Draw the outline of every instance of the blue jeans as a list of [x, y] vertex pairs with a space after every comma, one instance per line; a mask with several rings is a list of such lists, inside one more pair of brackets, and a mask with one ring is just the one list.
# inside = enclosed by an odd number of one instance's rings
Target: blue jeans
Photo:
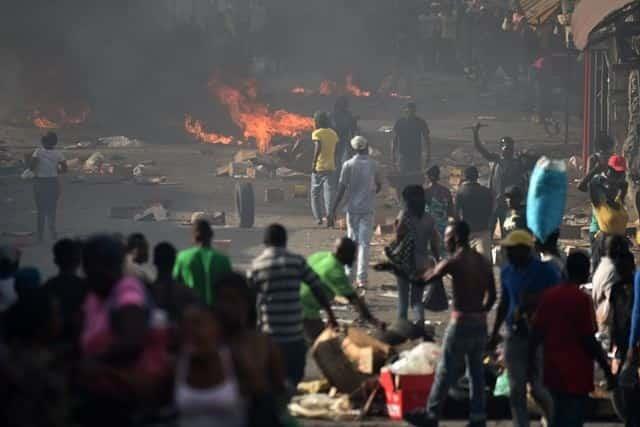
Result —
[[331, 172], [322, 172], [312, 173], [311, 178], [311, 205], [314, 218], [319, 222], [330, 213], [331, 207], [335, 193], [335, 174], [332, 170]]
[[[370, 255], [370, 245], [373, 233], [374, 221], [374, 217], [373, 213], [363, 214], [355, 214], [347, 213], [347, 231], [348, 237], [356, 242], [358, 246], [356, 277], [360, 283], [366, 283], [368, 278], [368, 270]], [[348, 269], [350, 275], [352, 269]]]
[[475, 319], [460, 319], [449, 323], [443, 338], [442, 357], [438, 365], [433, 386], [430, 393], [426, 408], [427, 417], [431, 419], [439, 418], [450, 387], [455, 384], [465, 371], [465, 364], [470, 385], [470, 422], [481, 422], [486, 420], [486, 402], [483, 360], [487, 339], [487, 328], [485, 320]]
[[415, 318], [414, 320], [422, 325], [424, 321], [424, 305], [422, 301], [423, 289], [412, 285], [407, 279], [397, 276], [398, 286], [398, 320], [408, 320], [408, 313], [409, 305], [411, 305]]
[[504, 357], [509, 379], [511, 412], [514, 427], [529, 427], [530, 423], [527, 402], [527, 384], [529, 384], [532, 396], [541, 409], [548, 421], [553, 413], [553, 404], [551, 396], [542, 383], [543, 373], [542, 348], [538, 349], [535, 372], [529, 373], [529, 341], [527, 337], [521, 337], [515, 334], [510, 334], [505, 341], [505, 352]]
[[553, 402], [554, 410], [550, 427], [582, 427], [584, 423], [584, 416], [585, 408], [588, 397], [587, 395], [573, 395], [565, 393], [552, 391], [551, 394]]

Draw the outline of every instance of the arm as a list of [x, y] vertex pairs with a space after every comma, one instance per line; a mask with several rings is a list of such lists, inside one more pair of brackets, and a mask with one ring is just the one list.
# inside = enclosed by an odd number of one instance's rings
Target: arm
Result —
[[490, 312], [494, 305], [497, 299], [497, 295], [495, 281], [491, 265], [489, 265], [488, 276], [489, 282], [488, 288], [486, 294], [486, 298], [483, 305], [484, 312]]
[[447, 201], [448, 206], [447, 213], [448, 217], [451, 218], [456, 218], [456, 214], [455, 207], [452, 195], [450, 191], [448, 192]]
[[493, 328], [490, 338], [490, 347], [495, 348], [498, 342], [499, 335], [500, 329], [506, 318], [508, 310], [509, 304], [509, 300], [507, 295], [503, 287], [499, 303]]
[[36, 172], [35, 171], [39, 162], [39, 158], [37, 156], [38, 150], [35, 150], [31, 157], [29, 159], [27, 166], [32, 172]]
[[332, 223], [334, 219], [335, 221], [336, 211], [342, 200], [346, 191], [346, 186], [342, 183], [340, 183], [338, 187], [337, 195], [336, 196], [331, 209], [330, 216], [330, 217]]
[[312, 269], [308, 265], [305, 260], [303, 267], [303, 270], [301, 276], [301, 281], [307, 283], [315, 298], [327, 314], [328, 318], [328, 323], [330, 327], [337, 327], [338, 325], [337, 320], [331, 308], [330, 303], [322, 289], [322, 281]]
[[433, 282], [442, 279], [446, 275], [450, 273], [452, 261], [448, 259], [438, 263], [436, 266], [430, 269], [425, 272], [423, 278], [426, 283]]
[[367, 321], [376, 327], [381, 327], [384, 323], [374, 317], [366, 304], [357, 294], [353, 293], [347, 297], [350, 304], [356, 308], [363, 319]]
[[580, 181], [577, 187], [579, 191], [583, 192], [587, 192], [589, 189], [589, 184], [595, 176], [603, 171], [599, 163], [598, 157], [595, 154], [589, 157], [588, 172]]
[[483, 158], [490, 162], [495, 162], [499, 160], [499, 156], [497, 154], [489, 152], [484, 146], [480, 140], [479, 135], [479, 130], [480, 126], [478, 123], [473, 129], [473, 142], [475, 149], [481, 154]]
[[599, 206], [607, 202], [607, 192], [603, 185], [597, 181], [595, 182], [591, 182], [588, 188], [590, 196], [591, 203], [595, 206]]
[[312, 172], [316, 172], [318, 158], [321, 151], [321, 141], [319, 140], [314, 140], [314, 152], [312, 166]]
[[588, 354], [596, 361], [605, 374], [606, 377], [609, 384], [614, 384], [615, 382], [607, 357], [602, 347], [595, 338], [594, 334], [589, 334], [582, 337], [581, 340], [583, 347]]
[[438, 232], [435, 227], [435, 223], [431, 234], [430, 247], [433, 255], [436, 260], [440, 260], [440, 236]]
[[68, 169], [68, 167], [66, 161], [67, 160], [63, 160], [58, 163], [58, 171], [60, 174], [64, 174], [67, 173]]

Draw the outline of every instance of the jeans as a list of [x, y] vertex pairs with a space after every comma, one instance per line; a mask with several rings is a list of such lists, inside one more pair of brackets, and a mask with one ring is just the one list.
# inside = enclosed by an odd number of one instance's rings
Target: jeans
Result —
[[470, 386], [470, 411], [469, 418], [471, 423], [484, 421], [486, 417], [486, 406], [485, 383], [483, 360], [487, 337], [486, 319], [460, 319], [449, 323], [443, 338], [442, 357], [437, 368], [434, 383], [426, 406], [427, 418], [437, 419], [440, 415], [450, 387], [455, 384], [463, 373], [466, 365]]
[[586, 395], [575, 395], [553, 391], [551, 393], [553, 401], [554, 412], [551, 420], [550, 427], [582, 427], [584, 423], [584, 414], [588, 396]]
[[358, 246], [357, 264], [356, 271], [356, 279], [362, 284], [366, 284], [368, 277], [368, 270], [370, 255], [370, 245], [373, 233], [374, 221], [374, 213], [362, 214], [355, 214], [347, 213], [347, 233], [348, 237], [356, 242]]
[[286, 376], [286, 378], [292, 390], [295, 391], [298, 383], [304, 378], [304, 374], [306, 363], [307, 344], [303, 338], [302, 340], [289, 342], [277, 342], [277, 344], [280, 349], [284, 364]]
[[422, 325], [424, 321], [424, 305], [422, 301], [423, 288], [412, 285], [408, 280], [402, 277], [397, 277], [398, 283], [398, 320], [408, 320], [408, 309], [410, 303], [413, 310], [415, 319], [414, 320]]
[[495, 208], [490, 220], [490, 232], [492, 236], [496, 226], [497, 221], [500, 228], [501, 238], [507, 237], [504, 235], [503, 226], [508, 210], [508, 208], [504, 200], [502, 196], [501, 198], [497, 199]]
[[47, 221], [52, 240], [57, 238], [56, 227], [57, 207], [59, 195], [59, 185], [58, 178], [35, 178], [34, 183], [34, 192], [37, 214], [37, 231], [38, 239], [42, 241], [44, 232], [45, 223]]
[[331, 208], [335, 192], [335, 173], [331, 171], [329, 172], [322, 172], [312, 173], [311, 180], [311, 205], [314, 218], [319, 222], [330, 213]]
[[512, 334], [506, 338], [505, 347], [505, 364], [508, 372], [510, 391], [510, 400], [513, 423], [514, 427], [527, 427], [530, 425], [529, 420], [529, 413], [527, 407], [527, 382], [530, 386], [532, 396], [541, 408], [547, 420], [551, 419], [553, 405], [551, 397], [549, 393], [544, 387], [542, 383], [542, 349], [539, 350], [536, 356], [538, 360], [535, 365], [536, 367], [533, 377], [529, 377], [529, 342], [528, 337], [522, 337]]

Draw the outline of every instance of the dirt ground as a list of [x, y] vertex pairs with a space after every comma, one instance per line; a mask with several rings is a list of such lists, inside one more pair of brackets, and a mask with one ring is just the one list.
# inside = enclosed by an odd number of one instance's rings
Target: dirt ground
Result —
[[[167, 176], [170, 185], [141, 185], [112, 178], [89, 178], [79, 183], [73, 173], [63, 177], [63, 194], [59, 212], [58, 228], [61, 236], [83, 236], [96, 231], [115, 231], [126, 234], [136, 231], [144, 233], [152, 244], [168, 240], [181, 249], [190, 244], [189, 227], [175, 221], [155, 222], [136, 222], [131, 219], [113, 219], [108, 216], [111, 207], [137, 205], [146, 201], [166, 201], [169, 211], [226, 211], [228, 226], [215, 228], [216, 239], [232, 240], [229, 252], [235, 268], [242, 269], [261, 251], [262, 227], [276, 221], [286, 225], [290, 233], [290, 249], [305, 255], [331, 248], [333, 241], [342, 235], [343, 231], [316, 227], [311, 217], [308, 199], [293, 199], [293, 187], [296, 182], [308, 182], [307, 177], [299, 181], [260, 178], [254, 181], [257, 203], [256, 227], [249, 229], [238, 229], [233, 200], [235, 179], [215, 176], [216, 167], [227, 163], [239, 147], [206, 145], [193, 141], [186, 135], [173, 139], [147, 140], [143, 147], [128, 149], [106, 149], [102, 152], [108, 158], [115, 155], [123, 156], [129, 164], [152, 159], [155, 163], [154, 174]], [[488, 143], [495, 142], [500, 136], [511, 135], [517, 142], [519, 151], [525, 148], [564, 158], [580, 154], [578, 145], [581, 123], [577, 118], [571, 118], [570, 145], [563, 145], [559, 139], [548, 139], [541, 126], [532, 123], [523, 114], [498, 111], [491, 106], [470, 103], [456, 114], [432, 105], [422, 114], [428, 120], [433, 138], [434, 163], [451, 162], [451, 154], [458, 149], [471, 155], [475, 165], [487, 165], [473, 150], [469, 132], [461, 129], [480, 119], [489, 125], [481, 135]], [[3, 175], [0, 171], [0, 232], [2, 240], [21, 244], [23, 251], [22, 264], [38, 266], [45, 277], [54, 272], [50, 251], [51, 242], [36, 244], [31, 236], [22, 236], [21, 232], [33, 232], [35, 228], [35, 209], [31, 183], [13, 174]], [[378, 132], [381, 125], [392, 125], [401, 105], [400, 101], [385, 101], [384, 105], [367, 100], [354, 100], [353, 110], [360, 114], [362, 130], [383, 154], [378, 160], [386, 162], [390, 135]], [[395, 282], [388, 274], [372, 272], [367, 301], [374, 313], [387, 322], [394, 320], [396, 299], [386, 291]], [[16, 153], [28, 153], [37, 146], [39, 131], [35, 129], [23, 129], [0, 123], [0, 139], [6, 141], [5, 147]], [[84, 139], [118, 134], [117, 130], [108, 134], [102, 130], [82, 128], [59, 131], [62, 146]], [[393, 201], [392, 192], [387, 186], [379, 198], [379, 209], [390, 221], [398, 214], [398, 205]], [[280, 187], [286, 191], [285, 203], [268, 204], [264, 200], [264, 191], [270, 187]], [[587, 212], [586, 199], [571, 189], [569, 206]], [[447, 320], [447, 314], [428, 314], [427, 319], [434, 323], [440, 337]], [[354, 316], [352, 310], [338, 308], [337, 315], [348, 323]], [[65, 150], [66, 157], [88, 156], [92, 150]], [[317, 375], [311, 362], [307, 373], [310, 378]], [[375, 242], [374, 257], [382, 249], [381, 242]], [[384, 425], [383, 421], [352, 425]], [[311, 421], [308, 425], [329, 425]], [[444, 426], [463, 425], [445, 422]], [[328, 104], [313, 108], [328, 108]], [[435, 97], [424, 95], [425, 100]], [[286, 105], [293, 112], [295, 107]], [[509, 425], [503, 422], [495, 426]]]

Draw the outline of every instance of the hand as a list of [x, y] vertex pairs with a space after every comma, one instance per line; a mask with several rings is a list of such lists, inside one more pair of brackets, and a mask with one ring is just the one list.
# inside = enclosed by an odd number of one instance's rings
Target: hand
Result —
[[478, 135], [479, 133], [480, 128], [484, 127], [486, 126], [479, 122], [473, 125], [472, 130], [472, 131], [474, 135]]

